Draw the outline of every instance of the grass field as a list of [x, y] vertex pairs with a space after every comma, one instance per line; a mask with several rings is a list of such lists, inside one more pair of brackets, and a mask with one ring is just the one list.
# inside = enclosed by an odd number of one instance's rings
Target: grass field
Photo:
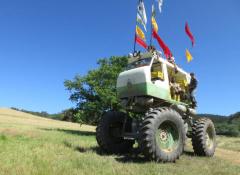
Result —
[[218, 148], [214, 157], [212, 158], [195, 157], [189, 143], [183, 156], [175, 163], [157, 163], [145, 161], [142, 156], [132, 155], [117, 156], [115, 155], [103, 155], [99, 152], [95, 138], [95, 127], [75, 124], [47, 119], [42, 118], [8, 109], [0, 109], [0, 175], [46, 175], [50, 174], [63, 175], [75, 174], [84, 175], [90, 175], [94, 174], [99, 175], [103, 174], [106, 175], [124, 175], [128, 174], [137, 175], [152, 175], [156, 174], [163, 175], [220, 175], [240, 175], [240, 138], [218, 137]]

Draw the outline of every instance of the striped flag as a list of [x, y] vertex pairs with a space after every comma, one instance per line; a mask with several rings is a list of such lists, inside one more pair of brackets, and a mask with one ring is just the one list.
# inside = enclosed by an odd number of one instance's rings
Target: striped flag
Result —
[[[139, 3], [137, 9], [137, 23], [142, 25], [145, 31], [147, 31], [146, 24], [147, 26], [147, 17], [145, 7], [143, 0], [139, 0]], [[135, 35], [134, 52], [135, 52], [136, 43], [143, 47], [143, 48], [147, 49], [148, 45], [145, 43], [146, 39], [145, 35], [142, 29], [137, 25], [136, 24]]]

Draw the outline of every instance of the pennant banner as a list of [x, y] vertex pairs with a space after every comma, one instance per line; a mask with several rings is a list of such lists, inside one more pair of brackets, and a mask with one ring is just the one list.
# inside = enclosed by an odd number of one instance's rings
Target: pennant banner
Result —
[[190, 30], [188, 23], [186, 21], [185, 30], [186, 33], [190, 39], [192, 43], [192, 45], [193, 47], [195, 43], [195, 39], [193, 35]]
[[145, 26], [146, 26], [147, 22], [147, 17], [145, 7], [143, 0], [140, 0], [138, 7], [138, 13], [141, 17], [142, 20]]
[[152, 22], [153, 30], [156, 30], [154, 31], [158, 32], [158, 25], [155, 18], [153, 16], [152, 18]]
[[[137, 23], [142, 25], [145, 31], [147, 31], [146, 24], [147, 26], [147, 17], [145, 7], [143, 0], [139, 0], [139, 2], [137, 8]], [[141, 28], [137, 25], [136, 24], [135, 35], [134, 51], [135, 53], [136, 43], [137, 43], [141, 46], [145, 48], [147, 48], [148, 47], [146, 43], [145, 42], [146, 40], [145, 35]]]
[[147, 32], [146, 26], [141, 17], [137, 12], [137, 22], [143, 26], [145, 31]]
[[193, 59], [192, 55], [191, 54], [187, 48], [186, 50], [186, 56], [188, 63], [192, 61]]
[[145, 35], [143, 31], [142, 31], [140, 27], [136, 26], [136, 35], [140, 37], [141, 39], [145, 41], [146, 39], [145, 40]]
[[148, 46], [147, 45], [143, 40], [136, 35], [135, 38], [135, 42], [137, 43], [144, 48], [147, 49]]
[[156, 6], [152, 5], [152, 16], [155, 17], [156, 17], [156, 14], [155, 7]]
[[153, 29], [157, 32], [158, 32], [158, 25], [155, 18], [156, 16], [155, 8], [153, 4], [152, 7], [152, 16], [151, 20]]
[[157, 40], [165, 55], [167, 59], [170, 59], [172, 56], [172, 54], [169, 48], [168, 47], [163, 41], [154, 29], [153, 32], [153, 37]]
[[162, 10], [163, 0], [157, 0], [158, 2], [159, 10], [161, 14]]

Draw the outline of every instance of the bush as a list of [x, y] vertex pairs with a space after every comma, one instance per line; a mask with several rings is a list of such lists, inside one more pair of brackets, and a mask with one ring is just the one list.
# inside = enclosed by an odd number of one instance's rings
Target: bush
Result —
[[63, 119], [61, 120], [66, 121], [73, 122], [74, 116], [76, 114], [76, 110], [72, 108], [68, 109], [64, 111], [63, 112]]
[[220, 124], [216, 124], [216, 131], [218, 135], [222, 135], [235, 137], [240, 136], [240, 133], [239, 126], [235, 124], [219, 123]]

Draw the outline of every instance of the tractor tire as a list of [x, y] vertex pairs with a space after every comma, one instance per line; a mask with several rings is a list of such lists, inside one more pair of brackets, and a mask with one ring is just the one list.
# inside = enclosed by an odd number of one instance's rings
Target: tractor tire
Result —
[[187, 144], [188, 134], [188, 129], [189, 127], [187, 122], [184, 122], [184, 129], [185, 133], [184, 138], [184, 145], [183, 152]]
[[142, 124], [140, 131], [140, 147], [145, 157], [151, 160], [158, 162], [175, 162], [179, 158], [182, 153], [184, 148], [185, 136], [186, 135], [184, 126], [184, 122], [181, 116], [177, 112], [170, 108], [159, 108], [151, 111], [147, 114]]
[[195, 154], [199, 156], [205, 156], [209, 157], [213, 156], [216, 148], [216, 135], [215, 128], [213, 123], [210, 119], [206, 118], [201, 118], [197, 120], [196, 120], [193, 125], [192, 128], [192, 144], [194, 151]]
[[124, 140], [124, 139], [121, 135], [124, 124], [124, 122], [127, 116], [125, 113], [119, 112], [112, 112], [112, 111], [104, 114], [99, 123], [96, 129], [96, 138], [97, 142], [100, 147], [100, 149], [106, 153], [111, 154], [121, 154], [130, 152], [133, 146], [134, 142], [133, 140]]

